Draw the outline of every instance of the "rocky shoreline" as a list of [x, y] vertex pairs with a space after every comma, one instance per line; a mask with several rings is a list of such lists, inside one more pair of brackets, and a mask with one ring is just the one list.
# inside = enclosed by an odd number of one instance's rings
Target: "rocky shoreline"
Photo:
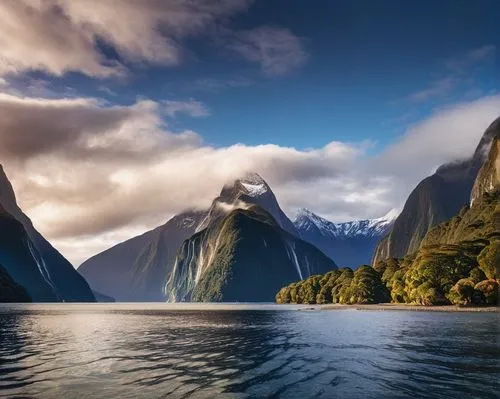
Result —
[[354, 309], [363, 311], [366, 310], [395, 311], [423, 311], [446, 312], [500, 312], [500, 306], [466, 306], [444, 305], [429, 306], [405, 304], [395, 304], [388, 303], [384, 304], [349, 305], [339, 304], [318, 305], [316, 309], [325, 310], [339, 310]]

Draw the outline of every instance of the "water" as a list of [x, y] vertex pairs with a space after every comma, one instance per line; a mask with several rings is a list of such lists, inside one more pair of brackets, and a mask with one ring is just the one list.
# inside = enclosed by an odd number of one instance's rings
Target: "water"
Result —
[[500, 313], [463, 313], [335, 310], [297, 311], [297, 307], [273, 306], [193, 306], [105, 304], [74, 305], [68, 304], [0, 305], [0, 397], [73, 398], [204, 398], [208, 397], [353, 398], [445, 398], [500, 398]]

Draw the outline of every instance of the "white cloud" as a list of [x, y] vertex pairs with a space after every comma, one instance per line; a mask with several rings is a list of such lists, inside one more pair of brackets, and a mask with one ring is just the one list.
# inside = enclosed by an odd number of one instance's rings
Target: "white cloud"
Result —
[[420, 103], [425, 102], [433, 98], [438, 97], [442, 97], [450, 93], [460, 82], [456, 77], [451, 76], [447, 76], [447, 77], [433, 81], [428, 87], [422, 90], [414, 92], [408, 96], [409, 101], [415, 103]]
[[471, 97], [477, 97], [474, 92], [478, 93], [477, 80], [477, 76], [478, 70], [490, 64], [496, 53], [496, 47], [492, 45], [486, 45], [468, 51], [458, 56], [447, 59], [442, 64], [440, 73], [442, 77], [436, 79], [430, 83], [428, 87], [410, 94], [406, 99], [410, 102], [416, 104], [423, 103], [436, 98], [442, 100], [458, 89], [464, 91]]
[[252, 79], [240, 76], [238, 76], [231, 78], [202, 78], [198, 79], [191, 83], [185, 86], [187, 90], [195, 91], [218, 92], [230, 88], [238, 88], [250, 86], [256, 83]]
[[207, 207], [225, 182], [248, 171], [257, 171], [269, 182], [284, 209], [292, 216], [299, 207], [306, 207], [335, 221], [382, 216], [390, 209], [400, 207], [415, 184], [442, 163], [470, 155], [487, 125], [500, 113], [500, 95], [439, 110], [428, 119], [410, 128], [400, 140], [377, 156], [366, 156], [367, 143], [332, 142], [321, 148], [302, 150], [270, 144], [251, 146], [240, 144], [218, 148], [204, 144], [197, 134], [189, 131], [173, 132], [161, 121], [162, 104], [144, 99], [131, 106], [112, 106], [95, 99], [81, 98], [54, 100], [2, 94], [0, 98], [0, 157], [13, 184], [20, 204], [43, 234], [77, 265], [87, 257], [117, 242], [165, 222], [171, 215], [189, 207]]
[[470, 50], [459, 56], [451, 58], [445, 61], [446, 68], [455, 73], [461, 74], [465, 72], [472, 67], [489, 61], [494, 59], [497, 50], [496, 46], [492, 45], [483, 45], [483, 46]]
[[188, 0], [150, 0], [146, 2], [131, 0], [102, 1], [98, 0], [43, 0], [37, 1], [23, 0], [9, 1], [0, 1], [0, 76], [8, 74], [17, 74], [33, 70], [41, 70], [57, 76], [73, 71], [96, 77], [118, 76], [125, 74], [125, 67], [115, 60], [106, 57], [100, 47], [100, 42], [110, 46], [125, 60], [132, 63], [144, 63], [163, 65], [177, 64], [182, 57], [182, 39], [209, 30], [228, 16], [245, 9], [251, 0], [226, 0], [214, 2], [209, 0], [192, 1]]
[[[409, 175], [413, 178], [431, 173], [438, 165], [467, 157], [471, 155], [485, 130], [493, 120], [500, 116], [500, 95], [485, 97], [473, 101], [460, 103], [438, 109], [428, 118], [409, 128], [401, 139], [386, 150], [378, 162], [378, 167], [387, 170], [393, 170], [393, 174], [400, 174], [406, 179]], [[395, 165], [399, 165], [397, 169], [393, 169]]]
[[185, 114], [192, 117], [202, 117], [209, 116], [210, 112], [206, 105], [194, 99], [190, 99], [186, 101], [168, 100], [163, 102], [163, 109], [165, 114], [171, 117], [174, 117], [178, 114]]
[[297, 69], [304, 65], [307, 60], [308, 56], [303, 44], [302, 40], [287, 29], [265, 26], [256, 29], [236, 33], [234, 40], [230, 45], [230, 48], [239, 53], [247, 59], [260, 65], [262, 72], [266, 75], [271, 77], [284, 75]]

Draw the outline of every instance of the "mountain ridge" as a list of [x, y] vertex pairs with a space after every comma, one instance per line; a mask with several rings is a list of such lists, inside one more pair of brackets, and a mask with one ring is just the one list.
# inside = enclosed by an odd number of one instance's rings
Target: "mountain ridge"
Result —
[[195, 233], [196, 229], [206, 215], [206, 211], [192, 210], [187, 210], [172, 217], [165, 223], [140, 235], [133, 237], [91, 257], [81, 264], [78, 269], [87, 280], [93, 289], [118, 301], [164, 301], [166, 297], [164, 290], [164, 286], [169, 273], [171, 272], [177, 251], [184, 240]]
[[[9, 242], [11, 249], [7, 247], [4, 253], [4, 265], [16, 282], [26, 288], [34, 301], [41, 301], [94, 302], [95, 298], [86, 281], [60, 253], [37, 231], [29, 218], [18, 206], [14, 190], [2, 166], [0, 164], [0, 204], [3, 210], [3, 236], [4, 242]], [[12, 241], [15, 237], [9, 237], [8, 229], [16, 230], [17, 242]], [[48, 294], [48, 288], [40, 289], [43, 284], [48, 285], [53, 294]], [[37, 270], [42, 278], [35, 277], [36, 273], [30, 269]], [[12, 248], [18, 249], [16, 254], [12, 253]], [[8, 221], [6, 215], [10, 216], [14, 220]], [[18, 260], [14, 263], [13, 256]], [[42, 294], [34, 294], [35, 291]], [[20, 224], [15, 225], [14, 221]]]
[[369, 264], [374, 250], [378, 242], [388, 231], [391, 227], [398, 212], [394, 209], [390, 211], [385, 215], [379, 218], [345, 222], [341, 223], [334, 223], [326, 219], [321, 217], [309, 210], [304, 208], [299, 211], [294, 221], [294, 224], [301, 238], [317, 247], [327, 255], [334, 259], [339, 265], [355, 268], [363, 264]]
[[373, 255], [372, 262], [373, 266], [380, 260], [391, 258], [402, 258], [406, 255], [418, 250], [425, 235], [431, 228], [449, 219], [458, 213], [462, 207], [470, 202], [472, 190], [478, 174], [488, 154], [489, 149], [495, 137], [500, 137], [500, 118], [497, 118], [485, 131], [472, 156], [466, 160], [440, 166], [433, 175], [427, 177], [420, 182], [410, 194], [401, 213], [395, 221], [393, 226], [386, 236], [378, 243]]

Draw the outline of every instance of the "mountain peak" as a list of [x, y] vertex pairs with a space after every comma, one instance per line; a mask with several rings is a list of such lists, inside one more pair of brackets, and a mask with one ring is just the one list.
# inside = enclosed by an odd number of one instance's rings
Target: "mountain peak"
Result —
[[390, 222], [394, 221], [399, 215], [400, 214], [400, 210], [396, 208], [392, 208], [394, 209], [389, 210], [385, 215], [379, 218], [373, 219], [371, 220], [381, 222], [385, 221]]
[[258, 197], [264, 194], [269, 191], [269, 186], [262, 177], [258, 174], [254, 172], [248, 172], [244, 177], [237, 180], [244, 189], [246, 194], [252, 197]]
[[334, 223], [318, 215], [306, 208], [301, 208], [298, 212], [295, 218], [294, 223], [298, 230], [310, 229], [315, 227], [324, 235], [335, 237], [370, 236], [376, 235], [384, 232], [393, 222], [399, 214], [398, 209], [392, 209], [385, 215], [379, 218], [372, 219], [356, 220], [338, 223]]
[[295, 219], [297, 219], [302, 216], [309, 217], [314, 216], [316, 217], [317, 215], [307, 208], [303, 207], [304, 208], [300, 208], [298, 211]]

